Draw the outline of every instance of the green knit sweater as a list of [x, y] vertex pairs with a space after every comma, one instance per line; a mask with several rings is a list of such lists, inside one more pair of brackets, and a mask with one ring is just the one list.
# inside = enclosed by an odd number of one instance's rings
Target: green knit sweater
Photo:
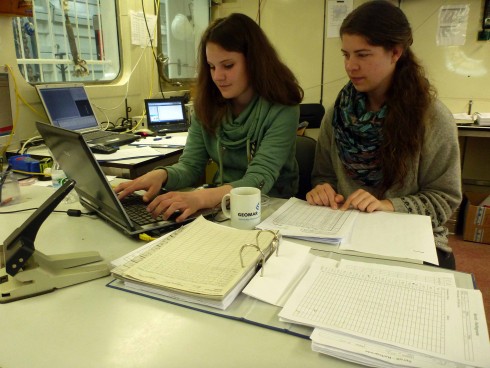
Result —
[[234, 187], [250, 186], [261, 188], [263, 193], [278, 197], [288, 198], [296, 194], [298, 186], [298, 167], [295, 158], [295, 143], [299, 117], [299, 106], [287, 106], [270, 103], [262, 98], [256, 96], [247, 107], [238, 117], [234, 118], [229, 113], [225, 118], [216, 134], [212, 135], [206, 132], [199, 121], [195, 117], [189, 129], [186, 145], [178, 163], [165, 168], [168, 173], [168, 179], [165, 187], [169, 190], [174, 190], [192, 186], [203, 176], [206, 165], [210, 158], [218, 164], [218, 170], [212, 182], [217, 185], [228, 184]]
[[[451, 251], [447, 244], [447, 229], [444, 225], [460, 203], [462, 198], [460, 158], [457, 130], [452, 114], [440, 101], [436, 101], [431, 108], [426, 129], [424, 143], [402, 188], [388, 190], [384, 197], [392, 202], [396, 212], [412, 213], [430, 216], [436, 243], [439, 248], [447, 251]], [[328, 183], [334, 187], [336, 191], [346, 197], [360, 188], [372, 193], [369, 187], [363, 187], [356, 181], [350, 178], [346, 172], [339, 156], [332, 129], [333, 108], [331, 108], [323, 121], [319, 135], [311, 183], [315, 186], [322, 183]]]

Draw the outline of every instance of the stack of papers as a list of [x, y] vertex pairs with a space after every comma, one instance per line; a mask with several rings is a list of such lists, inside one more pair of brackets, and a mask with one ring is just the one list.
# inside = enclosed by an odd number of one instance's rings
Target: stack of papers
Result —
[[335, 249], [329, 249], [325, 246], [315, 247], [320, 250], [334, 250], [342, 253], [357, 252], [379, 258], [403, 260], [415, 263], [427, 262], [432, 264], [439, 265], [430, 217], [420, 215], [379, 211], [372, 213], [361, 213], [356, 210], [341, 211], [322, 206], [314, 206], [305, 201], [295, 198], [292, 198], [256, 227], [260, 229], [279, 230], [282, 236], [335, 245]]
[[474, 117], [475, 116], [464, 113], [456, 113], [458, 114], [453, 114], [453, 116], [457, 125], [470, 125], [474, 124]]
[[341, 261], [336, 268], [321, 258], [316, 258], [309, 270], [286, 303], [279, 315], [282, 321], [305, 325], [316, 328], [311, 336], [313, 350], [360, 364], [379, 367], [444, 367], [453, 366], [490, 367], [490, 347], [481, 291], [457, 288], [452, 274], [423, 271], [398, 267]]
[[490, 113], [478, 113], [476, 114], [477, 120], [477, 124], [481, 126], [490, 126]]
[[355, 220], [359, 212], [352, 210], [344, 211], [334, 210], [328, 207], [320, 206], [312, 206], [308, 202], [292, 197], [276, 211], [265, 220], [258, 225], [257, 228], [271, 230], [279, 230], [283, 236], [330, 244], [338, 245], [350, 235]]

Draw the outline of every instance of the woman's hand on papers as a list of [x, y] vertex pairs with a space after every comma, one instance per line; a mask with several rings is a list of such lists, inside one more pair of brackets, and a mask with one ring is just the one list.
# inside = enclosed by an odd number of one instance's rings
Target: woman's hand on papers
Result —
[[378, 211], [393, 212], [394, 208], [391, 201], [386, 199], [382, 200], [378, 200], [375, 196], [368, 192], [362, 189], [358, 189], [350, 195], [347, 199], [342, 205], [340, 209], [345, 210], [352, 208], [364, 212], [371, 212]]
[[335, 189], [328, 183], [318, 185], [306, 194], [306, 199], [309, 203], [313, 205], [328, 206], [334, 209], [338, 209], [339, 204], [340, 204], [344, 201], [344, 197], [340, 194], [336, 193]]
[[328, 206], [334, 209], [338, 209], [340, 205], [340, 210], [355, 209], [364, 212], [384, 211], [393, 212], [394, 208], [392, 202], [386, 199], [382, 200], [378, 200], [374, 195], [362, 189], [359, 189], [352, 193], [344, 202], [344, 196], [337, 193], [333, 187], [330, 184], [326, 183], [324, 184], [320, 184], [306, 194], [306, 199], [310, 204], [315, 205]]
[[146, 190], [145, 194], [143, 196], [143, 200], [147, 202], [151, 201], [159, 192], [164, 184], [167, 180], [167, 171], [163, 169], [159, 170], [154, 170], [147, 173], [133, 180], [121, 183], [114, 189], [120, 199], [121, 199], [134, 192], [140, 190]]

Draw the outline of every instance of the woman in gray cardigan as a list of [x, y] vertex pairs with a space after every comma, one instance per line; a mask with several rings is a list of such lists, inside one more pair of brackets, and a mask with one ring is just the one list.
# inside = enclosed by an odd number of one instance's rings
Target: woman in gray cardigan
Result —
[[444, 225], [461, 201], [461, 175], [457, 129], [450, 111], [436, 98], [434, 90], [425, 76], [424, 71], [410, 48], [413, 40], [410, 24], [401, 10], [387, 1], [370, 1], [358, 7], [346, 17], [340, 29], [345, 68], [350, 80], [340, 92], [332, 109], [327, 113], [322, 125], [318, 141], [312, 180], [314, 187], [306, 196], [308, 203], [342, 209], [353, 208], [364, 212], [383, 211], [393, 211], [427, 215], [431, 217], [440, 265], [454, 269], [454, 258], [447, 244], [447, 229]]

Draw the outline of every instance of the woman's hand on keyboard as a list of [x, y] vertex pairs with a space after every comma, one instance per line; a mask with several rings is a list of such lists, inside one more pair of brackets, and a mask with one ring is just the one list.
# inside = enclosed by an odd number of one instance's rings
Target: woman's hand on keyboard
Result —
[[120, 199], [121, 199], [134, 192], [140, 190], [144, 190], [146, 191], [143, 196], [143, 200], [147, 202], [151, 201], [159, 192], [163, 185], [167, 180], [167, 171], [163, 169], [151, 171], [133, 180], [121, 183], [114, 189]]
[[177, 223], [182, 221], [199, 210], [207, 208], [212, 208], [221, 202], [221, 198], [233, 188], [229, 185], [225, 185], [220, 187], [199, 190], [180, 192], [170, 192], [157, 196], [147, 207], [148, 211], [151, 212], [153, 217], [157, 217], [160, 215], [166, 220], [172, 216], [177, 210], [180, 214], [175, 220]]

